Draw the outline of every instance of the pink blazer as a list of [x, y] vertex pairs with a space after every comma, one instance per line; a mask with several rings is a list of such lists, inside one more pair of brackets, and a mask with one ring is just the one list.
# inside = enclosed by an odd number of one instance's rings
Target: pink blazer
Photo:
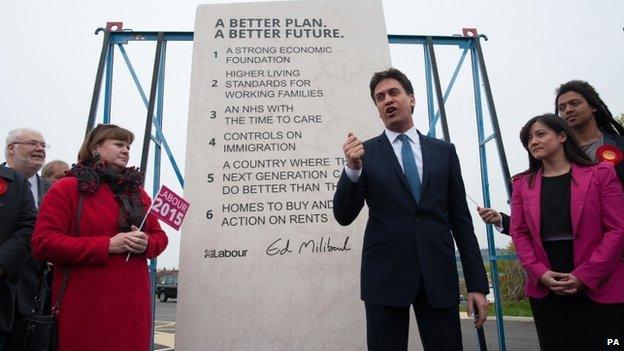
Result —
[[[571, 273], [586, 285], [586, 295], [598, 303], [624, 303], [624, 194], [612, 164], [604, 162], [594, 166], [585, 167], [572, 164], [571, 199], [571, 216], [574, 241], [573, 247], [574, 269]], [[531, 188], [527, 176], [516, 177], [513, 181], [513, 190], [511, 202], [511, 234], [519, 261], [527, 272], [527, 278], [525, 291], [528, 296], [536, 298], [546, 297], [550, 290], [539, 281], [540, 277], [551, 268], [540, 237], [540, 222], [541, 216], [540, 201], [542, 172], [538, 171]]]

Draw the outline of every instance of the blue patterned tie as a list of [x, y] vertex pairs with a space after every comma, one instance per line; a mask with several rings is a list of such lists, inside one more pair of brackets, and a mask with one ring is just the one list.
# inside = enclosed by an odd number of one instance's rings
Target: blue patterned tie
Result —
[[419, 203], [421, 192], [421, 183], [416, 164], [414, 155], [411, 147], [409, 143], [410, 138], [404, 134], [400, 134], [397, 138], [402, 141], [401, 154], [404, 171], [412, 192], [412, 194], [417, 204]]

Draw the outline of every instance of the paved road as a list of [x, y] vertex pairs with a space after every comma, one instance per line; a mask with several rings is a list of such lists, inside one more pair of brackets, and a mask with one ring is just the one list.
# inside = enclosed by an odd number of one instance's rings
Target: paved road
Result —
[[164, 303], [160, 302], [161, 301], [156, 300], [156, 321], [161, 321], [176, 322], [176, 313], [177, 299], [168, 299], [168, 301]]
[[[172, 350], [174, 345], [176, 313], [176, 299], [170, 299], [167, 303], [162, 303], [156, 300], [156, 325], [155, 336], [157, 345], [159, 350]], [[530, 321], [505, 320], [505, 332], [507, 349], [515, 351], [533, 351], [539, 349], [534, 323]], [[476, 337], [476, 332], [470, 319], [461, 319], [464, 349], [465, 351], [479, 350]], [[498, 346], [496, 324], [494, 320], [488, 320], [484, 330], [487, 342], [487, 346], [488, 350], [499, 350]]]
[[154, 335], [155, 341], [155, 350], [173, 350], [174, 344], [175, 343], [176, 309], [177, 304], [176, 299], [170, 299], [164, 303], [156, 300], [155, 327], [155, 331]]
[[[539, 350], [539, 346], [533, 321], [512, 321], [506, 320], [504, 324], [506, 345], [507, 350], [517, 351], [532, 351]], [[462, 319], [461, 321], [464, 350], [479, 350], [478, 346], [477, 335], [471, 320], [467, 319]], [[485, 325], [484, 333], [485, 333], [488, 350], [499, 350], [497, 337], [496, 320], [488, 320]]]

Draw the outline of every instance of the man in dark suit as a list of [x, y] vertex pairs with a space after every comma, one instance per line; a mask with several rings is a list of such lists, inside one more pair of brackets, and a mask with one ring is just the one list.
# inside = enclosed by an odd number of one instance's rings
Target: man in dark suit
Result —
[[[601, 160], [597, 152], [602, 145], [612, 145], [624, 154], [624, 127], [615, 120], [612, 114], [595, 89], [587, 81], [573, 80], [563, 84], [556, 89], [555, 109], [559, 116], [565, 120], [574, 132], [574, 135], [585, 152], [593, 161], [600, 162]], [[486, 223], [494, 224], [497, 230], [504, 234], [509, 234], [510, 222], [510, 217], [506, 214], [490, 208], [478, 208], [477, 210], [482, 219]], [[624, 186], [624, 161], [620, 159], [615, 162], [615, 168], [620, 181]]]
[[467, 206], [458, 157], [452, 144], [422, 135], [414, 127], [412, 116], [415, 100], [411, 83], [405, 75], [396, 69], [374, 73], [370, 86], [371, 95], [386, 129], [382, 134], [363, 143], [354, 135], [350, 133], [343, 147], [346, 163], [334, 196], [334, 216], [341, 225], [349, 225], [358, 215], [366, 200], [369, 210], [369, 217], [364, 236], [361, 275], [361, 296], [365, 303], [367, 323], [367, 340], [369, 350], [406, 350], [408, 343], [409, 307], [414, 308], [424, 350], [462, 350], [462, 345], [459, 318], [459, 289], [453, 237], [459, 250], [468, 291], [469, 313], [476, 306], [479, 317], [475, 324], [480, 328], [487, 315], [488, 282]]
[[30, 257], [30, 241], [36, 217], [36, 210], [33, 197], [27, 179], [15, 170], [5, 167], [0, 167], [0, 350], [5, 350], [2, 345], [8, 331], [12, 330], [15, 318], [18, 285], [21, 278], [21, 269]]
[[[37, 173], [45, 163], [46, 149], [49, 147], [40, 133], [31, 129], [24, 128], [11, 131], [7, 136], [5, 154], [7, 162], [2, 167], [9, 167], [27, 178], [28, 184], [37, 208], [50, 186], [50, 182], [40, 177]], [[19, 277], [16, 291], [17, 295], [15, 302], [17, 306], [12, 331], [6, 335], [4, 350], [17, 350], [21, 349], [24, 337], [24, 325], [22, 321], [23, 317], [32, 311], [34, 298], [37, 293], [38, 282], [37, 277], [42, 264], [30, 255], [18, 272]]]

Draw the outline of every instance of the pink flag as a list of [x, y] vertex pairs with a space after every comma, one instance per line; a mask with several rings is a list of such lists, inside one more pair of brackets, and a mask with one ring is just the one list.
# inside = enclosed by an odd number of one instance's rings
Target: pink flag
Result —
[[179, 230], [180, 227], [190, 204], [180, 196], [176, 194], [170, 189], [163, 185], [162, 185], [152, 204], [150, 211], [153, 215], [173, 228]]

